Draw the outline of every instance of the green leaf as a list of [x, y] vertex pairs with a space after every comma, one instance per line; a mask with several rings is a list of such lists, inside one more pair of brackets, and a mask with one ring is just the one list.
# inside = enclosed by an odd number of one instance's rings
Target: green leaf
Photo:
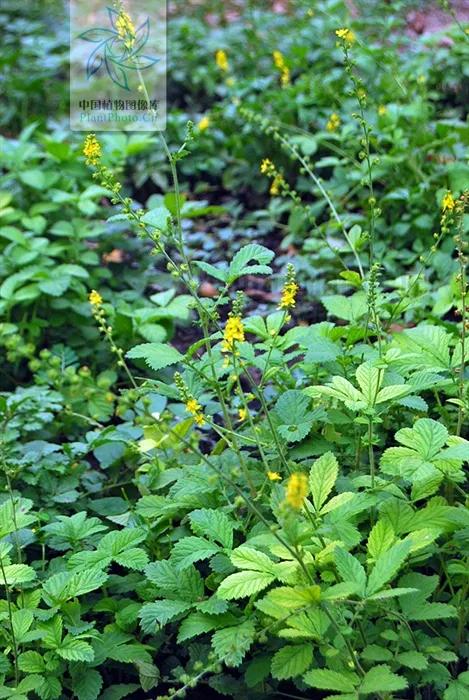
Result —
[[43, 585], [43, 596], [46, 602], [52, 606], [61, 604], [70, 599], [90, 592], [101, 587], [108, 577], [108, 574], [96, 568], [90, 568], [82, 571], [72, 572], [60, 572], [47, 579]]
[[280, 424], [277, 429], [280, 435], [288, 442], [296, 442], [303, 439], [310, 431], [313, 425], [314, 414], [308, 410], [310, 404], [310, 400], [302, 391], [294, 390], [288, 390], [281, 395], [276, 404], [275, 409], [275, 413], [279, 420]]
[[174, 563], [177, 569], [181, 570], [188, 567], [195, 562], [207, 559], [220, 551], [219, 546], [203, 538], [189, 536], [178, 541], [174, 546], [171, 555], [171, 559]]
[[[179, 644], [195, 636], [212, 631], [220, 627], [224, 627], [229, 621], [226, 615], [210, 615], [197, 611], [192, 613], [186, 618], [182, 622], [180, 626], [177, 640]], [[235, 620], [234, 616], [230, 617]]]
[[209, 263], [202, 261], [196, 261], [195, 265], [205, 272], [207, 274], [224, 283], [227, 281], [228, 275], [228, 270], [223, 268], [217, 267]]
[[338, 463], [335, 455], [331, 452], [327, 452], [314, 462], [309, 475], [309, 484], [314, 506], [318, 512], [326, 501], [335, 484], [338, 474]]
[[382, 520], [378, 520], [373, 527], [370, 532], [367, 544], [368, 555], [372, 560], [376, 560], [381, 555], [385, 553], [392, 545], [395, 539], [395, 535], [392, 527], [389, 522]]
[[357, 381], [368, 405], [372, 407], [375, 403], [377, 395], [383, 379], [383, 371], [374, 366], [371, 362], [366, 362], [359, 366], [356, 371], [356, 375]]
[[274, 581], [275, 577], [271, 574], [258, 571], [243, 571], [231, 575], [224, 579], [218, 588], [217, 595], [221, 598], [226, 600], [247, 597], [259, 592], [264, 589]]
[[25, 673], [40, 674], [44, 672], [45, 668], [45, 664], [42, 656], [38, 652], [32, 651], [26, 651], [18, 656], [18, 665], [19, 669]]
[[14, 564], [10, 565], [4, 566], [3, 577], [7, 584], [14, 586], [32, 581], [36, 578], [36, 572], [29, 566], [22, 564]]
[[383, 554], [379, 556], [373, 569], [369, 577], [366, 592], [367, 596], [373, 595], [379, 591], [393, 578], [404, 562], [411, 548], [411, 542], [407, 541], [403, 541], [395, 544]]
[[306, 673], [302, 678], [306, 684], [318, 689], [331, 690], [348, 693], [354, 692], [359, 682], [359, 678], [356, 673], [348, 672], [341, 672], [324, 669], [315, 669]]
[[408, 684], [406, 679], [391, 672], [391, 669], [386, 665], [377, 665], [368, 671], [365, 676], [360, 685], [359, 694], [384, 693], [398, 691], [407, 688]]
[[398, 431], [395, 436], [396, 440], [407, 447], [416, 451], [422, 458], [430, 461], [436, 457], [448, 439], [448, 431], [442, 424], [434, 420], [425, 418], [421, 418], [415, 422], [412, 428], [404, 428]]
[[144, 550], [137, 548], [132, 548], [125, 551], [121, 554], [114, 557], [114, 561], [124, 567], [134, 570], [139, 571], [143, 570], [148, 563], [148, 556]]
[[204, 535], [210, 539], [214, 540], [224, 547], [231, 549], [233, 545], [233, 524], [229, 519], [225, 513], [220, 510], [210, 509], [200, 509], [191, 512], [189, 516], [191, 527], [196, 535]]
[[239, 625], [216, 631], [212, 638], [212, 646], [219, 659], [229, 666], [237, 667], [241, 664], [244, 657], [254, 640], [255, 634], [255, 628], [254, 624], [250, 619]]
[[[231, 284], [239, 277], [246, 274], [272, 274], [272, 269], [267, 265], [274, 257], [275, 253], [261, 245], [255, 243], [251, 243], [241, 248], [235, 255], [229, 267], [228, 274], [228, 279]], [[256, 261], [257, 265], [248, 265], [252, 260]]]
[[145, 540], [146, 534], [144, 531], [138, 528], [126, 528], [121, 530], [115, 530], [104, 535], [99, 543], [98, 549], [113, 557], [122, 553], [127, 550], [133, 548]]
[[409, 668], [417, 670], [425, 670], [428, 666], [428, 659], [423, 653], [416, 651], [407, 651], [401, 653], [397, 655], [396, 660], [401, 664]]
[[418, 590], [414, 588], [408, 588], [399, 587], [395, 588], [382, 590], [370, 596], [367, 596], [369, 600], [383, 600], [395, 597], [405, 596], [416, 592]]
[[171, 216], [170, 211], [164, 206], [162, 205], [148, 211], [142, 218], [142, 221], [147, 224], [157, 229], [162, 232], [166, 232], [168, 225], [168, 220]]
[[267, 573], [273, 575], [275, 570], [274, 562], [265, 554], [247, 546], [243, 545], [232, 552], [230, 557], [233, 564], [236, 568], [251, 570]]
[[331, 383], [327, 385], [318, 385], [309, 387], [303, 391], [310, 396], [316, 396], [325, 395], [343, 402], [349, 408], [354, 411], [362, 410], [368, 405], [363, 394], [357, 389], [346, 378], [339, 376], [334, 376]]
[[94, 659], [94, 652], [90, 644], [81, 639], [76, 639], [67, 634], [60, 647], [56, 648], [56, 653], [62, 658], [69, 661], [75, 661], [92, 662]]
[[28, 609], [20, 609], [13, 612], [11, 619], [14, 633], [17, 645], [29, 640], [27, 638], [28, 632], [34, 620], [34, 616], [32, 611]]
[[141, 619], [142, 628], [149, 633], [155, 633], [158, 624], [163, 626], [191, 608], [191, 603], [179, 600], [162, 600], [151, 603], [143, 604], [138, 617]]
[[151, 563], [146, 567], [145, 572], [149, 580], [153, 582], [165, 594], [177, 594], [176, 596], [168, 595], [168, 597], [176, 597], [187, 602], [194, 603], [200, 600], [204, 594], [204, 583], [200, 574], [194, 566], [192, 565], [182, 570], [177, 570], [173, 563], [169, 561], [160, 561]]
[[410, 620], [419, 621], [453, 618], [457, 617], [457, 610], [454, 606], [447, 604], [435, 602], [436, 603], [426, 603], [420, 606], [418, 606], [412, 609], [406, 614], [406, 618]]
[[79, 700], [96, 700], [100, 693], [103, 683], [101, 675], [96, 669], [84, 668], [81, 671], [73, 675], [73, 691]]
[[141, 687], [137, 684], [116, 684], [110, 686], [104, 690], [100, 697], [100, 700], [121, 700], [126, 697], [136, 692]]
[[351, 582], [357, 585], [357, 592], [361, 595], [365, 594], [366, 582], [366, 574], [364, 568], [354, 556], [340, 547], [336, 547], [334, 551], [334, 558], [337, 569], [344, 582]]
[[178, 363], [183, 357], [176, 348], [164, 343], [144, 343], [134, 347], [125, 354], [130, 359], [143, 359], [150, 368], [157, 371], [171, 365]]
[[19, 179], [25, 184], [35, 189], [41, 190], [45, 189], [46, 185], [46, 179], [44, 174], [39, 168], [33, 169], [25, 170], [19, 173]]
[[347, 297], [340, 295], [336, 295], [326, 296], [321, 299], [329, 314], [348, 321], [353, 322], [357, 321], [367, 313], [368, 307], [366, 296], [363, 292], [357, 292], [351, 296]]
[[383, 402], [395, 400], [403, 397], [410, 393], [415, 388], [404, 385], [393, 385], [384, 387], [380, 390], [376, 398], [376, 404], [385, 403]]
[[444, 700], [466, 700], [469, 696], [469, 672], [465, 672], [461, 673], [455, 681], [451, 681], [450, 683], [444, 692], [443, 697]]
[[280, 680], [297, 677], [306, 671], [312, 662], [313, 656], [313, 650], [310, 642], [305, 644], [285, 646], [277, 652], [272, 659], [271, 672], [273, 677]]

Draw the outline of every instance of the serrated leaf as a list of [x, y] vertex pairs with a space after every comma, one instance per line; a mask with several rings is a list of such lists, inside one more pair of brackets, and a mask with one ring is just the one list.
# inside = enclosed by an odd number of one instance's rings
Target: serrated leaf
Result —
[[377, 559], [374, 567], [369, 576], [366, 592], [367, 596], [375, 594], [379, 591], [393, 578], [404, 562], [411, 548], [411, 542], [407, 541], [403, 541], [395, 544]]
[[10, 565], [4, 566], [3, 577], [7, 584], [14, 586], [32, 581], [36, 578], [36, 572], [29, 566], [22, 564], [14, 564]]
[[167, 231], [168, 224], [168, 220], [171, 216], [170, 211], [163, 205], [161, 205], [149, 211], [142, 217], [142, 221], [147, 224], [163, 232]]
[[195, 261], [195, 265], [205, 272], [207, 274], [222, 282], [226, 282], [228, 275], [228, 270], [223, 268], [217, 267], [209, 263], [202, 261]]
[[124, 528], [126, 529], [112, 531], [103, 536], [99, 543], [98, 549], [113, 557], [122, 553], [131, 548], [135, 548], [135, 546], [145, 540], [146, 535], [144, 531], [138, 528]]
[[214, 540], [224, 547], [231, 549], [233, 545], [233, 524], [225, 513], [219, 510], [209, 509], [200, 509], [191, 512], [189, 516], [191, 527], [196, 535], [204, 535], [210, 539]]
[[378, 520], [373, 527], [370, 532], [367, 544], [367, 549], [369, 557], [373, 560], [375, 560], [381, 555], [385, 553], [392, 545], [395, 539], [395, 534], [389, 522], [382, 520]]
[[103, 683], [101, 675], [96, 669], [85, 668], [81, 673], [74, 674], [73, 679], [73, 690], [78, 699], [79, 700], [96, 700], [100, 693]]
[[150, 368], [156, 371], [177, 363], [181, 361], [183, 357], [177, 349], [167, 344], [161, 343], [144, 343], [134, 347], [126, 353], [126, 357], [132, 359], [143, 359]]
[[376, 367], [370, 362], [366, 362], [359, 366], [356, 371], [356, 377], [362, 393], [368, 405], [372, 407], [375, 403], [377, 395], [383, 379], [383, 371]]
[[44, 672], [45, 668], [43, 657], [38, 652], [32, 651], [26, 651], [18, 656], [18, 665], [19, 669], [25, 673], [40, 674]]
[[360, 685], [359, 694], [384, 693], [397, 691], [407, 688], [408, 684], [406, 679], [391, 672], [390, 666], [385, 665], [377, 665], [368, 671], [365, 676]]
[[224, 579], [218, 589], [217, 594], [221, 599], [230, 600], [240, 598], [247, 597], [259, 592], [264, 589], [274, 581], [275, 577], [271, 574], [265, 572], [255, 571], [243, 571], [231, 575]]
[[191, 608], [191, 604], [185, 601], [179, 600], [170, 600], [166, 599], [144, 604], [141, 609], [139, 615], [143, 630], [152, 633], [156, 631], [158, 625], [162, 626], [173, 620], [181, 614]]
[[[245, 274], [271, 274], [272, 271], [268, 264], [273, 258], [275, 253], [261, 245], [255, 243], [251, 243], [241, 248], [234, 256], [229, 268], [227, 277], [230, 283], [234, 282], [237, 278]], [[258, 265], [248, 265], [253, 259]]]
[[336, 547], [334, 551], [334, 558], [337, 569], [344, 582], [351, 582], [357, 585], [359, 594], [363, 596], [366, 586], [366, 574], [364, 568], [354, 556], [340, 547]]
[[381, 600], [408, 595], [416, 592], [417, 589], [413, 588], [406, 588], [399, 587], [395, 588], [382, 590], [370, 596], [368, 596], [368, 600]]
[[303, 677], [305, 683], [315, 688], [326, 690], [331, 690], [348, 693], [354, 692], [359, 682], [359, 678], [356, 673], [348, 672], [341, 672], [324, 669], [315, 669], [306, 673]]
[[28, 609], [21, 609], [13, 612], [11, 616], [11, 621], [15, 637], [16, 643], [19, 644], [23, 643], [34, 620], [34, 615], [32, 611]]
[[281, 436], [288, 442], [296, 442], [303, 439], [310, 431], [313, 425], [314, 414], [308, 410], [310, 400], [302, 391], [294, 390], [288, 390], [279, 397], [275, 406], [275, 413], [280, 423], [277, 429]]
[[283, 680], [296, 677], [305, 672], [312, 662], [313, 656], [312, 644], [308, 644], [292, 645], [286, 646], [279, 650], [274, 656], [272, 660], [271, 671], [273, 677], [279, 680]]
[[173, 548], [171, 555], [171, 560], [179, 570], [185, 569], [195, 562], [207, 559], [220, 551], [220, 547], [212, 542], [202, 538], [189, 536], [178, 541]]
[[239, 625], [220, 630], [215, 633], [212, 638], [212, 646], [219, 659], [229, 666], [236, 667], [240, 665], [245, 655], [249, 649], [254, 639], [255, 633], [255, 627], [253, 621], [249, 620]]
[[310, 489], [315, 509], [319, 511], [327, 499], [335, 484], [338, 474], [338, 463], [335, 455], [331, 452], [327, 452], [315, 461], [310, 471], [309, 480]]
[[230, 556], [231, 561], [236, 568], [257, 571], [267, 573], [273, 575], [275, 570], [274, 562], [265, 554], [247, 546], [243, 545], [232, 552]]
[[198, 635], [212, 631], [227, 624], [226, 615], [210, 615], [197, 611], [192, 613], [182, 621], [179, 630], [177, 641], [181, 643]]
[[419, 670], [423, 670], [428, 667], [428, 659], [423, 653], [416, 651], [407, 651], [401, 653], [397, 655], [396, 660], [401, 664], [409, 668]]
[[426, 603], [409, 611], [406, 615], [407, 619], [417, 621], [433, 620], [440, 619], [453, 618], [457, 617], [457, 610], [453, 605], [435, 602], [433, 603]]
[[62, 658], [69, 661], [75, 661], [92, 662], [94, 659], [94, 651], [90, 644], [81, 639], [77, 639], [67, 635], [60, 646], [54, 651]]
[[114, 561], [124, 567], [134, 570], [139, 571], [143, 570], [148, 563], [148, 556], [144, 550], [137, 548], [132, 548], [125, 551], [121, 554], [114, 557]]

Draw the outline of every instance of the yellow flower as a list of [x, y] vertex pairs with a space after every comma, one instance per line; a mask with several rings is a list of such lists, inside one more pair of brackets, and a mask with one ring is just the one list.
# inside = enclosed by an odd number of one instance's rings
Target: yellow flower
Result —
[[299, 287], [295, 282], [287, 282], [283, 288], [282, 293], [281, 300], [278, 309], [286, 309], [293, 308], [296, 303], [296, 297]]
[[335, 34], [336, 34], [338, 38], [342, 40], [346, 43], [350, 45], [354, 43], [356, 39], [354, 32], [348, 28], [343, 28], [336, 30]]
[[273, 55], [274, 64], [277, 69], [281, 70], [284, 68], [285, 64], [284, 58], [282, 53], [278, 50], [274, 50], [272, 55]]
[[240, 408], [238, 412], [240, 422], [246, 420], [248, 414], [247, 409], [243, 408]]
[[210, 126], [210, 119], [208, 116], [204, 116], [199, 122], [198, 125], [198, 129], [203, 132], [204, 131]]
[[[225, 80], [225, 84], [229, 87], [232, 87], [235, 83], [235, 81], [233, 77], [230, 77]], [[234, 97], [233, 100], [236, 104], [238, 104], [237, 103]]]
[[334, 112], [330, 117], [326, 125], [326, 129], [331, 132], [332, 132], [336, 131], [339, 127], [341, 122], [340, 118], [337, 113]]
[[441, 205], [443, 212], [450, 211], [454, 210], [455, 204], [455, 200], [451, 192], [449, 190], [444, 196]]
[[198, 404], [197, 400], [191, 397], [187, 400], [186, 404], [186, 408], [188, 412], [194, 415], [195, 415], [201, 410], [201, 406]]
[[270, 481], [277, 481], [281, 480], [282, 477], [281, 476], [278, 472], [272, 471], [268, 470], [270, 471], [267, 471], [267, 476]]
[[267, 174], [274, 167], [272, 162], [270, 159], [266, 158], [261, 162], [260, 168], [260, 172], [263, 174]]
[[273, 53], [274, 64], [280, 73], [280, 77], [282, 86], [287, 86], [290, 82], [290, 71], [285, 62], [283, 54], [280, 51], [276, 50]]
[[119, 38], [123, 41], [125, 46], [128, 50], [132, 49], [136, 39], [136, 30], [134, 25], [128, 13], [121, 10], [118, 17], [116, 21], [116, 27], [118, 32]]
[[96, 290], [92, 290], [89, 295], [88, 298], [89, 302], [93, 307], [97, 307], [101, 306], [103, 302], [103, 298], [101, 296]]
[[380, 116], [384, 116], [387, 112], [387, 107], [383, 105], [380, 105], [378, 108], [378, 113]]
[[95, 134], [90, 134], [86, 136], [83, 148], [83, 155], [85, 156], [87, 165], [97, 165], [101, 157], [102, 153], [100, 144], [96, 138]]
[[245, 340], [243, 323], [240, 317], [232, 314], [228, 319], [225, 326], [224, 333], [223, 351], [233, 351], [235, 341], [242, 342]]
[[270, 191], [269, 189], [270, 195], [274, 196], [278, 195], [280, 191], [279, 188], [283, 181], [283, 179], [280, 175], [276, 175], [271, 184]]
[[287, 503], [293, 508], [297, 510], [301, 508], [308, 493], [308, 479], [305, 473], [297, 472], [290, 476], [287, 483], [286, 498]]
[[204, 424], [205, 420], [204, 416], [202, 412], [202, 408], [195, 398], [188, 396], [185, 405], [187, 411], [193, 415], [195, 423], [200, 426]]
[[215, 58], [216, 64], [221, 71], [226, 72], [227, 72], [229, 67], [227, 55], [225, 51], [221, 49], [220, 49], [216, 51]]

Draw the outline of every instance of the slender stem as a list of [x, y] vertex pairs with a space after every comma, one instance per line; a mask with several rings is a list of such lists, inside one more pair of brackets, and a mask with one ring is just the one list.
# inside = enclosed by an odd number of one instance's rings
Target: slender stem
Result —
[[17, 687], [19, 682], [18, 655], [18, 649], [13, 622], [12, 611], [12, 605], [11, 598], [2, 557], [0, 555], [0, 569], [5, 589], [7, 602], [9, 623], [11, 633], [14, 661], [15, 687]]

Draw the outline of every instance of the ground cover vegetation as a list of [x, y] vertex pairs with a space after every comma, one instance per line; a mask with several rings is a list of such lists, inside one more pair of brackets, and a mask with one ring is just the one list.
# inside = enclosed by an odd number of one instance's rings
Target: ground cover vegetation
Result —
[[66, 114], [67, 50], [61, 3], [20, 3], [2, 8], [0, 139], [0, 639], [0, 697], [21, 700], [213, 697], [460, 700], [469, 697], [468, 655], [469, 515], [467, 510], [469, 309], [467, 274], [469, 182], [467, 117], [469, 33], [456, 5], [441, 2], [449, 22], [433, 33], [412, 36], [406, 19], [415, 2], [301, 2], [170, 4], [169, 126], [163, 134], [70, 134]]

